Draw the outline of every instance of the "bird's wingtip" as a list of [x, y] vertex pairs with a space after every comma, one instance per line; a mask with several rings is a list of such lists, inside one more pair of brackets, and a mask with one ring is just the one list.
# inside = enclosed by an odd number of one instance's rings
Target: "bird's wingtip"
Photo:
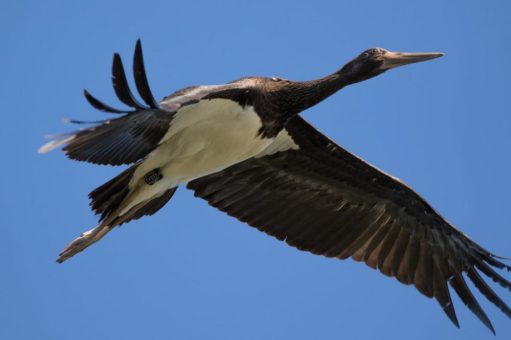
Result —
[[66, 135], [47, 136], [47, 138], [53, 138], [55, 139], [41, 146], [37, 151], [38, 154], [44, 154], [49, 152], [62, 145], [66, 144], [70, 141], [75, 138], [76, 135], [74, 134], [69, 135], [65, 134]]

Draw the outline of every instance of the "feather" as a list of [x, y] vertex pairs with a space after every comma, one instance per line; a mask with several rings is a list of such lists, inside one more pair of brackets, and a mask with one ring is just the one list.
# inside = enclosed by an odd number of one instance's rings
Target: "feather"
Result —
[[434, 295], [437, 300], [445, 313], [454, 325], [458, 328], [460, 327], [455, 311], [448, 288], [447, 283], [446, 274], [446, 270], [443, 270], [443, 261], [439, 258], [438, 254], [433, 254], [433, 285]]
[[511, 310], [503, 300], [499, 297], [497, 295], [487, 284], [477, 272], [474, 268], [470, 268], [467, 272], [468, 276], [475, 285], [484, 296], [490, 301], [494, 304], [504, 313], [511, 319]]
[[125, 104], [138, 110], [143, 110], [147, 108], [135, 99], [129, 87], [124, 70], [123, 64], [120, 55], [117, 53], [115, 53], [113, 58], [112, 67], [112, 81], [115, 92], [119, 99]]
[[465, 281], [461, 274], [457, 274], [448, 281], [466, 306], [478, 317], [489, 330], [495, 335], [495, 331], [491, 322], [467, 286]]
[[135, 51], [134, 53], [133, 70], [135, 82], [138, 91], [141, 97], [148, 106], [157, 110], [158, 104], [154, 98], [150, 89], [147, 79], [144, 63], [141, 42], [139, 38], [136, 43]]
[[116, 109], [106, 104], [92, 96], [88, 91], [84, 89], [83, 93], [86, 99], [90, 104], [92, 106], [98, 110], [100, 111], [119, 114], [128, 113], [128, 112], [129, 111]]

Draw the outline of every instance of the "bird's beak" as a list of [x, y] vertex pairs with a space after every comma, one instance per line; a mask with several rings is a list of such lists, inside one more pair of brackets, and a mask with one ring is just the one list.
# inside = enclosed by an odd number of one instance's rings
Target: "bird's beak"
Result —
[[437, 52], [419, 53], [415, 53], [393, 52], [388, 52], [383, 55], [383, 63], [381, 67], [386, 70], [389, 69], [409, 64], [426, 61], [440, 57], [445, 54]]

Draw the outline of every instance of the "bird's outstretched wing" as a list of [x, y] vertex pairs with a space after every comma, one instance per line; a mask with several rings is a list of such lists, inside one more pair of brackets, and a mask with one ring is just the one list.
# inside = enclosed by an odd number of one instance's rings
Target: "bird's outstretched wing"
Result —
[[466, 284], [464, 273], [484, 295], [511, 318], [511, 310], [483, 280], [480, 272], [511, 291], [511, 283], [496, 272], [492, 267], [510, 270], [508, 266], [452, 226], [437, 213], [416, 193], [400, 181], [382, 172], [338, 146], [298, 116], [292, 119], [286, 126], [286, 130], [298, 147], [259, 158], [254, 158], [230, 167], [220, 172], [197, 179], [188, 184], [188, 188], [195, 190], [195, 195], [208, 201], [211, 205], [244, 222], [299, 249], [321, 255], [343, 259], [351, 257], [381, 271], [386, 275], [395, 277], [404, 284], [413, 284], [419, 291], [427, 296], [436, 298], [451, 321], [459, 327], [448, 287], [448, 282], [464, 303], [493, 332], [492, 324]]
[[38, 151], [46, 152], [62, 145], [65, 152], [71, 159], [99, 164], [106, 164], [117, 165], [133, 163], [142, 158], [154, 149], [167, 130], [175, 112], [162, 110], [155, 100], [148, 85], [144, 67], [141, 43], [137, 41], [134, 57], [133, 70], [136, 86], [139, 93], [146, 105], [139, 102], [133, 95], [128, 85], [121, 58], [118, 53], [114, 54], [112, 66], [112, 81], [115, 92], [120, 101], [129, 106], [132, 110], [122, 110], [111, 107], [92, 96], [86, 89], [84, 92], [85, 98], [95, 108], [101, 111], [123, 115], [118, 118], [105, 120], [94, 126], [85, 128], [66, 134], [60, 135], [57, 139], [46, 144]]
[[[90, 122], [96, 125], [69, 133], [57, 135], [55, 139], [38, 149], [41, 154], [62, 146], [66, 155], [71, 159], [99, 164], [117, 165], [134, 163], [143, 158], [157, 147], [167, 132], [174, 117], [182, 107], [195, 104], [201, 100], [212, 99], [228, 95], [233, 97], [246, 95], [246, 87], [250, 85], [250, 81], [239, 81], [223, 85], [193, 86], [180, 90], [165, 98], [159, 103], [155, 100], [148, 84], [144, 65], [141, 42], [137, 40], [133, 61], [133, 71], [136, 88], [145, 105], [136, 99], [129, 87], [120, 54], [114, 53], [112, 68], [112, 81], [115, 92], [120, 101], [131, 108], [127, 110], [114, 108], [93, 97], [88, 91], [84, 90], [85, 97], [92, 106], [100, 111], [122, 115], [121, 117], [97, 122]], [[72, 120], [70, 122], [83, 124], [88, 122]]]

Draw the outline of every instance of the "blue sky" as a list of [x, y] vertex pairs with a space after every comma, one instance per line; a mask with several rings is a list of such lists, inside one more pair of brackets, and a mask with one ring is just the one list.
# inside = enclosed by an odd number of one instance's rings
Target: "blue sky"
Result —
[[[87, 193], [119, 172], [119, 168], [97, 166], [70, 161], [59, 151], [43, 156], [36, 154], [45, 134], [71, 130], [60, 122], [63, 117], [96, 120], [105, 116], [90, 108], [81, 94], [84, 87], [111, 105], [117, 103], [110, 82], [111, 53], [121, 52], [129, 68], [136, 38], [142, 38], [148, 75], [155, 96], [159, 98], [186, 85], [223, 83], [247, 75], [279, 76], [292, 79], [310, 79], [332, 72], [366, 48], [376, 46], [405, 51], [445, 51], [442, 59], [401, 68], [344, 90], [303, 114], [318, 128], [352, 152], [409, 183], [448, 219], [482, 245], [499, 254], [511, 256], [509, 212], [511, 185], [511, 117], [510, 104], [511, 5], [504, 1], [373, 1], [319, 1], [309, 2], [281, 1], [181, 2], [159, 1], [91, 1], [81, 5], [67, 1], [12, 1], [4, 3], [0, 12], [2, 120], [0, 127], [2, 176], [0, 258], [2, 273], [0, 288], [0, 338], [9, 339], [237, 339], [494, 339], [490, 332], [455, 298], [461, 329], [453, 327], [435, 302], [357, 262], [332, 260], [297, 251], [213, 209], [182, 188], [158, 215], [128, 224], [64, 265], [54, 263], [58, 251], [81, 232], [96, 224], [88, 205]], [[501, 338], [511, 337], [511, 321], [477, 294]], [[510, 293], [495, 287], [509, 303]]]

